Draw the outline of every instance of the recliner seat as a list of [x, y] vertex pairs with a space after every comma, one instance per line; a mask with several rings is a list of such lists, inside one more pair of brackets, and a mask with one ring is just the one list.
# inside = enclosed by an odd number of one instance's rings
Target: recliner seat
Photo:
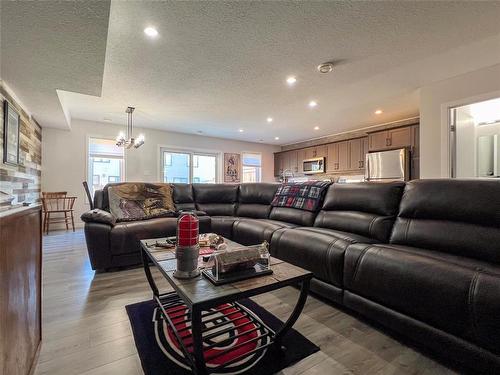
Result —
[[316, 279], [323, 282], [317, 290], [313, 282], [312, 289], [324, 296], [337, 302], [342, 302], [344, 254], [349, 245], [355, 243], [373, 243], [388, 240], [392, 226], [398, 211], [399, 203], [404, 187], [404, 183], [390, 183], [386, 184], [372, 183], [348, 184], [335, 184], [330, 187], [325, 197], [323, 205], [314, 222], [314, 227], [302, 227], [291, 229], [283, 229], [276, 232], [271, 241], [271, 254], [279, 258], [312, 271]]

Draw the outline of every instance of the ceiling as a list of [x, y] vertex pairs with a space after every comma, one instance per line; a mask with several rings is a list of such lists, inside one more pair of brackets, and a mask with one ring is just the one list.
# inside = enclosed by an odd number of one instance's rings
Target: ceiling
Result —
[[[140, 2], [126, 1], [90, 2], [54, 2], [46, 9], [31, 2], [2, 5], [2, 77], [30, 109], [42, 126], [68, 128], [70, 118], [126, 124], [125, 108], [129, 105], [136, 106], [135, 125], [172, 131], [277, 144], [284, 144], [419, 115], [419, 87], [469, 71], [500, 63], [500, 3], [496, 2], [188, 2]], [[320, 75], [315, 66], [326, 61], [334, 61], [336, 65], [332, 73]], [[155, 27], [160, 35], [152, 40], [142, 32], [147, 26]], [[294, 74], [298, 81], [294, 87], [287, 87], [285, 78]], [[319, 105], [311, 110], [307, 103], [314, 98]], [[373, 113], [379, 108], [384, 111], [380, 116]], [[265, 119], [270, 116], [275, 120], [269, 124]]]

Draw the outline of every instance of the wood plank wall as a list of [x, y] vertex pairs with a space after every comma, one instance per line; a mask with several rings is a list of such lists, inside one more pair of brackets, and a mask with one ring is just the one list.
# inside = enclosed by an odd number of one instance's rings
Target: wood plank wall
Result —
[[[1, 103], [0, 108], [0, 191], [8, 194], [12, 194], [15, 198], [13, 203], [32, 202], [39, 202], [40, 198], [42, 162], [41, 157], [41, 148], [42, 132], [40, 126], [26, 111], [7, 91], [0, 80], [0, 99]], [[3, 163], [3, 138], [4, 124], [3, 101], [8, 100], [18, 111], [20, 115], [20, 166], [13, 166]]]

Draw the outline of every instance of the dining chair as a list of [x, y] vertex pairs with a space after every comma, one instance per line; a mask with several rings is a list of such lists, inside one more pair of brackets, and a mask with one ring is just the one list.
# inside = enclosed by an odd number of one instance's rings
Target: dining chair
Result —
[[69, 230], [69, 224], [71, 224], [73, 232], [75, 231], [74, 220], [74, 204], [77, 197], [68, 197], [66, 192], [42, 192], [42, 205], [44, 216], [44, 226], [43, 230], [47, 235], [49, 232], [50, 223], [57, 223], [64, 222], [67, 230]]

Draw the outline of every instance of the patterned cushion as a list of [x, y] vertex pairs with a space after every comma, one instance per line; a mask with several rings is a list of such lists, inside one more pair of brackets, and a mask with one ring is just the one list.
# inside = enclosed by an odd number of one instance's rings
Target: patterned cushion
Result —
[[310, 211], [316, 211], [321, 204], [325, 195], [327, 189], [332, 182], [326, 181], [305, 181], [307, 182], [288, 183], [282, 184], [277, 190], [271, 205], [275, 207], [284, 207], [295, 208]]
[[113, 186], [108, 189], [108, 195], [110, 212], [117, 218], [117, 221], [126, 221], [141, 220], [159, 217], [163, 217], [174, 216], [175, 208], [172, 197], [172, 187], [168, 184], [136, 183], [127, 183]]

